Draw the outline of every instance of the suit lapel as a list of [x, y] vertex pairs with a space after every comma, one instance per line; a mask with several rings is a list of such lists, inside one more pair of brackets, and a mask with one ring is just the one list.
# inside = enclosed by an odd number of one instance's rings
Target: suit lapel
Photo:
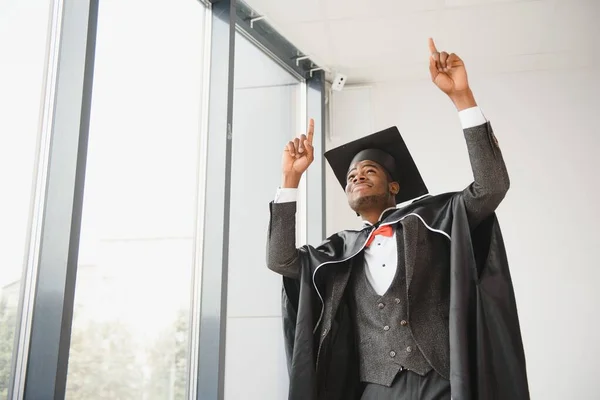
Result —
[[[409, 291], [413, 276], [417, 257], [417, 248], [419, 229], [419, 224], [417, 218], [413, 217], [408, 217], [401, 221], [403, 230], [402, 234], [403, 240], [399, 237], [398, 242], [398, 253], [400, 257], [404, 256], [404, 263], [406, 274], [406, 279], [407, 293]], [[399, 261], [402, 262], [400, 258]]]

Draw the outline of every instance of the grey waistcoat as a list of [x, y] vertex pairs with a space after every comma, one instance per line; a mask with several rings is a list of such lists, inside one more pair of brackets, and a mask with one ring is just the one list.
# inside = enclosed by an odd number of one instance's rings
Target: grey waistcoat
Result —
[[358, 262], [354, 265], [350, 284], [353, 295], [356, 320], [356, 327], [360, 367], [360, 381], [390, 386], [398, 372], [403, 368], [411, 370], [423, 376], [432, 369], [419, 348], [412, 334], [407, 311], [407, 294], [403, 252], [402, 229], [397, 229], [396, 233], [398, 240], [398, 265], [395, 277], [387, 292], [382, 296], [378, 295], [368, 281], [365, 272], [365, 262]]

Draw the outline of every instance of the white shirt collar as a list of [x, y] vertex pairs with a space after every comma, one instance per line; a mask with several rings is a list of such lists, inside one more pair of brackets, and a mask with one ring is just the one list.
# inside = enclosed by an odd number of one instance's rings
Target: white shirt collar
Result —
[[[390, 210], [394, 210], [397, 209], [397, 206], [393, 206], [395, 207], [390, 207], [386, 209], [381, 213], [379, 218], [378, 221], [381, 221], [382, 218], [385, 213]], [[371, 226], [374, 225], [369, 222], [370, 221], [363, 220], [363, 224], [365, 227], [367, 226]]]

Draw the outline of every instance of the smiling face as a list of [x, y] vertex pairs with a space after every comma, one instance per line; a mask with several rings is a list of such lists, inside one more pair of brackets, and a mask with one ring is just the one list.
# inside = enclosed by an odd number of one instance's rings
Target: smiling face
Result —
[[349, 205], [356, 212], [360, 214], [365, 212], [378, 211], [382, 212], [387, 208], [396, 206], [395, 196], [398, 192], [399, 186], [398, 182], [393, 182], [388, 172], [380, 165], [373, 161], [367, 160], [363, 160], [351, 166], [348, 172], [347, 177], [346, 193]]

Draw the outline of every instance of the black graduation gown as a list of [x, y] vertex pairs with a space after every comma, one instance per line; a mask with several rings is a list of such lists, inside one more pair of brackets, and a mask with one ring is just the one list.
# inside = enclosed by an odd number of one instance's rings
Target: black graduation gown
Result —
[[[453, 400], [529, 400], [529, 394], [525, 358], [514, 292], [504, 245], [497, 217], [493, 213], [472, 232], [469, 227], [465, 206], [460, 193], [449, 193], [425, 198], [394, 212], [392, 218], [418, 209], [429, 225], [451, 235], [450, 258], [450, 312], [449, 316], [450, 372], [451, 391]], [[326, 263], [325, 268], [348, 259], [360, 249], [367, 237], [364, 232], [344, 231], [332, 236], [318, 248], [304, 247], [307, 256], [302, 258], [303, 265], [299, 281], [284, 277], [282, 299], [284, 336], [290, 379], [289, 400], [320, 400], [324, 397], [319, 391], [320, 384], [315, 365], [318, 342], [313, 329], [318, 323], [322, 303], [313, 286], [313, 273], [316, 266]], [[345, 358], [336, 363], [335, 373], [341, 374], [342, 381], [354, 376], [351, 371], [358, 362], [351, 347], [346, 351], [332, 351], [327, 356]], [[358, 382], [348, 382], [339, 386], [334, 394], [328, 391], [328, 397], [350, 399], [361, 398]], [[348, 337], [354, 334], [347, 318], [337, 325]], [[351, 340], [341, 346], [352, 346]]]

